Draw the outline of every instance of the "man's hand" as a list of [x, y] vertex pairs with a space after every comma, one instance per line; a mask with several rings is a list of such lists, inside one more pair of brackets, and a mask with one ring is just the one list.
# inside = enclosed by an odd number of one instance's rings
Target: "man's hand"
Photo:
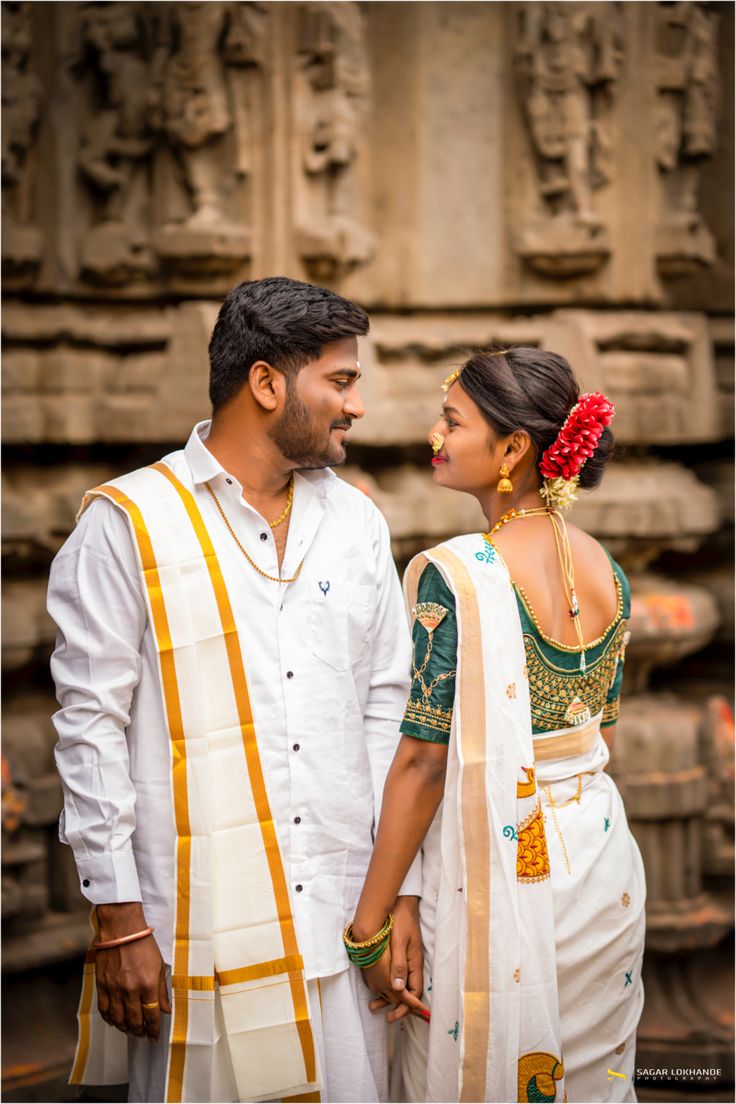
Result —
[[[105, 1021], [125, 1033], [148, 1037], [153, 1042], [160, 1036], [160, 1012], [170, 1013], [171, 1009], [165, 981], [165, 966], [157, 944], [151, 935], [131, 943], [95, 952], [95, 968], [99, 1013]], [[140, 902], [119, 904], [97, 905], [97, 914], [100, 942], [121, 937], [142, 930], [147, 926]]]
[[370, 1003], [371, 1011], [379, 1011], [392, 1004], [387, 1016], [387, 1022], [393, 1022], [401, 1019], [410, 1012], [426, 1020], [429, 1012], [421, 1000], [423, 989], [423, 951], [419, 922], [417, 896], [398, 897], [393, 910], [394, 918], [390, 949], [376, 965], [363, 971], [365, 983], [378, 997]]

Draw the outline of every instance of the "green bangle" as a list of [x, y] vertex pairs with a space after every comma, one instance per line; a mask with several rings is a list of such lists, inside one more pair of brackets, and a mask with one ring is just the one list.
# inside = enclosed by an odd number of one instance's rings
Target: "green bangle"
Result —
[[389, 913], [385, 922], [379, 932], [368, 940], [357, 942], [352, 939], [352, 923], [347, 925], [343, 934], [343, 939], [349, 959], [359, 968], [364, 969], [378, 962], [388, 948], [394, 921], [393, 914]]

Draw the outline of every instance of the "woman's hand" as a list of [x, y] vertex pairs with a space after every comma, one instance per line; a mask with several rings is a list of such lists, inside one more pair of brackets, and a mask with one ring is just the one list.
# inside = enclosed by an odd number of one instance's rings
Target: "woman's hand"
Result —
[[389, 949], [375, 965], [362, 971], [366, 985], [377, 996], [370, 1004], [370, 1009], [375, 1012], [390, 1008], [387, 1017], [387, 1022], [395, 1022], [411, 1012], [428, 1022], [430, 1012], [421, 1001], [423, 986], [423, 951], [420, 934], [417, 896], [398, 897], [393, 910], [394, 922]]

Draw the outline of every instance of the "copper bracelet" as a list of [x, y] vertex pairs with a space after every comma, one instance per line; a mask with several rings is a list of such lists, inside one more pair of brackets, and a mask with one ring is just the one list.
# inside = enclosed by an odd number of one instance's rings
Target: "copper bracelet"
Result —
[[151, 926], [135, 933], [110, 940], [93, 944], [93, 950], [107, 949], [133, 942], [153, 934], [154, 930]]

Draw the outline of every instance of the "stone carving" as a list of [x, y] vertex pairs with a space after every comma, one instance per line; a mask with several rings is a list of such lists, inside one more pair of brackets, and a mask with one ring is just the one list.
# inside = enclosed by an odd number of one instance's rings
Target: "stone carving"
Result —
[[82, 48], [97, 79], [101, 105], [89, 118], [82, 134], [80, 149], [80, 170], [99, 202], [97, 220], [87, 234], [82, 248], [82, 269], [86, 275], [107, 284], [122, 284], [134, 277], [150, 275], [156, 268], [149, 238], [150, 166], [153, 138], [149, 116], [149, 62], [145, 55], [143, 15], [140, 5], [123, 0], [117, 3], [87, 3], [82, 8]]
[[259, 62], [264, 6], [257, 3], [230, 3], [215, 1], [160, 5], [157, 47], [154, 60], [154, 100], [157, 123], [166, 138], [181, 175], [184, 191], [183, 215], [169, 219], [155, 233], [157, 252], [169, 265], [184, 272], [227, 273], [238, 267], [251, 254], [250, 231], [243, 223], [232, 220], [227, 204], [234, 196], [242, 200], [242, 184], [250, 169], [250, 75]]
[[360, 131], [368, 101], [369, 77], [360, 9], [356, 3], [310, 2], [300, 4], [298, 15], [298, 75], [296, 99], [296, 129], [301, 165], [297, 188], [297, 247], [312, 279], [333, 280], [371, 258], [374, 246], [373, 235], [358, 221], [356, 210], [359, 189], [357, 167]]
[[610, 113], [623, 55], [623, 40], [616, 5], [608, 3], [556, 2], [519, 4], [516, 57], [524, 113], [534, 153], [537, 177], [538, 217], [526, 220], [517, 242], [518, 252], [532, 268], [545, 275], [562, 277], [594, 271], [606, 261], [611, 250], [608, 228], [596, 206], [595, 193], [610, 181]]
[[660, 271], [665, 276], [685, 274], [714, 262], [716, 254], [714, 240], [698, 209], [698, 187], [703, 163], [713, 154], [716, 143], [717, 50], [718, 15], [699, 2], [657, 3], [656, 104], [656, 156], [661, 186], [661, 211], [657, 234], [656, 254]]
[[31, 3], [11, 3], [2, 5], [2, 53], [3, 71], [2, 94], [2, 197], [3, 201], [2, 244], [3, 275], [17, 283], [27, 282], [36, 273], [41, 257], [41, 232], [34, 219], [34, 198], [35, 162], [33, 150], [42, 102], [41, 85], [31, 65]]

